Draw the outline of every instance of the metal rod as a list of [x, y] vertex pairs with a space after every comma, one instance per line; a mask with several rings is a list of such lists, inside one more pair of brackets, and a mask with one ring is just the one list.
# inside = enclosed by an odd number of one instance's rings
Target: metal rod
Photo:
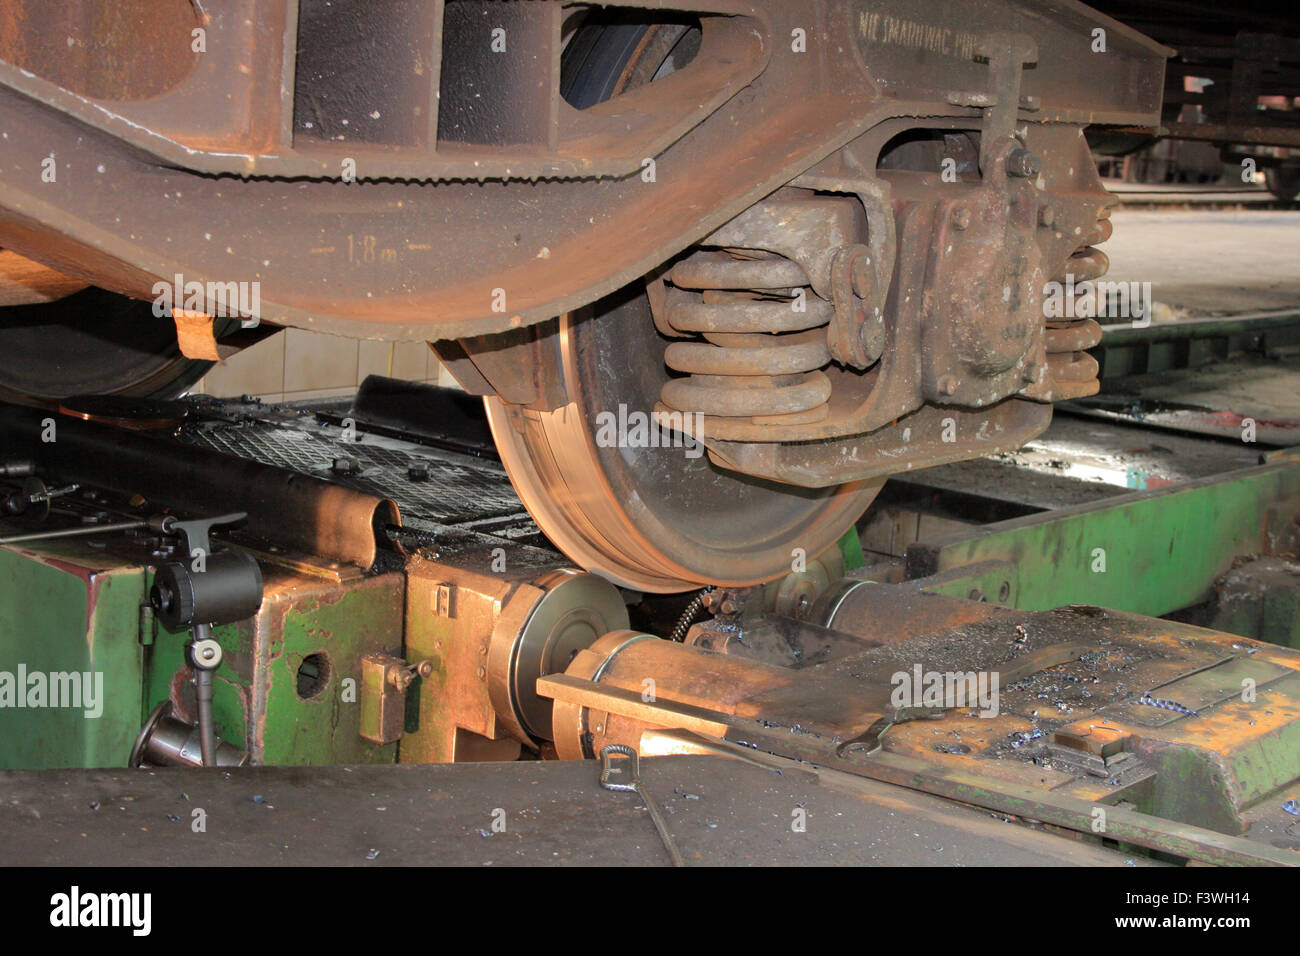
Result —
[[51, 531], [45, 531], [0, 537], [0, 545], [20, 543], [29, 541], [86, 536], [101, 533], [107, 533], [131, 530], [146, 527], [147, 521], [136, 520], [132, 521], [95, 525], [89, 525]]
[[198, 669], [195, 674], [195, 682], [200, 746], [203, 765], [209, 767], [216, 765], [215, 750], [216, 749], [212, 707], [213, 695], [213, 672], [207, 669]]
[[[214, 688], [212, 667], [203, 666], [195, 659], [195, 689], [200, 747], [203, 766], [208, 767], [216, 766], [216, 740], [213, 710], [213, 702]], [[211, 634], [210, 626], [206, 624], [197, 624], [192, 629], [192, 640], [191, 647], [200, 642], [210, 640]]]

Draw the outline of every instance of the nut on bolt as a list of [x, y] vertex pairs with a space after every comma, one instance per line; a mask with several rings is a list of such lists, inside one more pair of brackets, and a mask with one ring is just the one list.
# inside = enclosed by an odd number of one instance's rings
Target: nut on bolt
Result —
[[222, 649], [218, 642], [210, 638], [193, 641], [192, 648], [193, 663], [196, 669], [207, 670], [214, 670], [221, 665], [223, 656]]
[[953, 226], [957, 229], [962, 230], [966, 229], [970, 225], [971, 219], [971, 214], [970, 210], [967, 206], [959, 204], [953, 207], [950, 215]]
[[1007, 155], [1006, 167], [1008, 175], [1024, 178], [1032, 177], [1038, 173], [1041, 167], [1041, 159], [1030, 151], [1023, 148], [1015, 148]]

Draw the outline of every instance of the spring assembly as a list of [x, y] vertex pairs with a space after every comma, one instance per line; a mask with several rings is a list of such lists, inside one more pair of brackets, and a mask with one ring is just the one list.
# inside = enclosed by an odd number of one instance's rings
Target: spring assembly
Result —
[[1045, 342], [1048, 370], [1052, 383], [1052, 395], [1055, 400], [1084, 397], [1095, 393], [1099, 386], [1097, 379], [1099, 369], [1097, 361], [1085, 350], [1099, 344], [1102, 336], [1101, 326], [1090, 316], [1096, 310], [1088, 311], [1080, 306], [1081, 298], [1094, 294], [1090, 285], [1081, 290], [1077, 287], [1084, 282], [1091, 283], [1105, 275], [1110, 264], [1106, 254], [1092, 245], [1103, 241], [1110, 236], [1112, 229], [1109, 219], [1097, 219], [1095, 227], [1084, 238], [1084, 243], [1067, 260], [1063, 274], [1056, 279], [1063, 284], [1072, 279], [1076, 292], [1070, 315], [1079, 316], [1082, 311], [1085, 317], [1073, 318], [1067, 317], [1048, 319]]
[[698, 617], [703, 605], [703, 597], [715, 590], [715, 585], [708, 585], [694, 596], [680, 615], [678, 622], [670, 634], [669, 640], [680, 644], [684, 639], [690, 628]]
[[700, 335], [704, 341], [676, 342], [666, 348], [665, 363], [688, 376], [666, 382], [661, 395], [664, 405], [681, 411], [793, 424], [820, 421], [827, 416], [831, 382], [821, 370], [830, 362], [826, 329], [834, 311], [832, 304], [814, 295], [802, 267], [792, 260], [766, 251], [710, 249], [697, 251], [671, 269], [667, 321], [679, 333]]

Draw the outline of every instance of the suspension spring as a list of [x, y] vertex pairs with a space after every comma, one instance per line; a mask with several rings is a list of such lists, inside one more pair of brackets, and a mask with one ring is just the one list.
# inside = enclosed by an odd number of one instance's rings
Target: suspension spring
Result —
[[1112, 228], [1109, 218], [1100, 218], [1065, 264], [1064, 273], [1056, 278], [1063, 283], [1072, 278], [1076, 290], [1071, 315], [1076, 316], [1085, 311], [1085, 317], [1075, 318], [1068, 317], [1048, 319], [1045, 342], [1048, 371], [1052, 384], [1053, 400], [1079, 398], [1094, 394], [1098, 389], [1098, 363], [1086, 350], [1097, 345], [1102, 339], [1102, 328], [1080, 305], [1081, 298], [1093, 294], [1091, 285], [1078, 289], [1083, 282], [1091, 283], [1105, 275], [1109, 265], [1108, 256], [1093, 245], [1110, 237]]
[[668, 277], [672, 286], [667, 305], [667, 323], [679, 333], [699, 335], [704, 341], [676, 342], [667, 347], [664, 361], [672, 369], [688, 375], [665, 383], [661, 397], [665, 405], [682, 411], [792, 424], [819, 421], [827, 417], [831, 383], [822, 370], [830, 361], [826, 328], [834, 312], [832, 304], [814, 295], [802, 267], [789, 258], [766, 251], [710, 249], [699, 250], [674, 266]]

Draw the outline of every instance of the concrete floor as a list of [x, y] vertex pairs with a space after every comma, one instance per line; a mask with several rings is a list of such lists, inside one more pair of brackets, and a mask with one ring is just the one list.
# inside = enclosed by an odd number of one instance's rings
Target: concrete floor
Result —
[[1259, 311], [1300, 307], [1300, 211], [1271, 210], [1223, 211], [1189, 209], [1149, 211], [1118, 208], [1113, 213], [1114, 235], [1101, 247], [1111, 259], [1108, 281], [1151, 281], [1154, 301], [1171, 306], [1178, 314], [1197, 315]]
[[[180, 769], [0, 772], [0, 860], [10, 865], [116, 866], [171, 865], [186, 861], [218, 866], [257, 864], [306, 866], [495, 865], [664, 866], [670, 859], [638, 795], [601, 789], [595, 761], [528, 761], [511, 763], [329, 767], [247, 767], [236, 771]], [[987, 811], [836, 772], [813, 773], [792, 762], [781, 771], [714, 756], [664, 756], [641, 761], [641, 775], [687, 865], [1152, 866], [1139, 854], [1064, 838]], [[804, 828], [791, 827], [795, 809], [804, 811]]]

